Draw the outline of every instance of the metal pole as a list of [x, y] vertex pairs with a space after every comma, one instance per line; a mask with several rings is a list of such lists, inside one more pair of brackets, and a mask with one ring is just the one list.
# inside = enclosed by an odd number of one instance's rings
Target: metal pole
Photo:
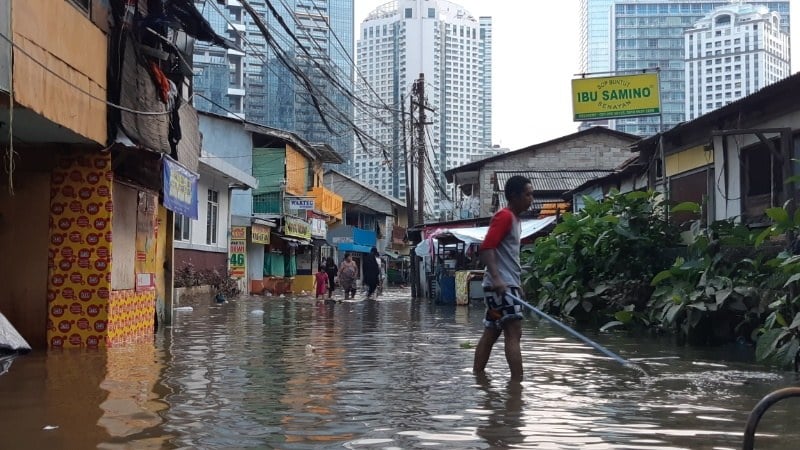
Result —
[[416, 81], [417, 86], [416, 90], [418, 105], [417, 103], [419, 117], [417, 127], [418, 139], [417, 146], [418, 150], [417, 157], [418, 174], [417, 179], [418, 186], [417, 199], [418, 203], [417, 220], [418, 225], [424, 224], [424, 207], [425, 195], [424, 190], [425, 168], [425, 124], [426, 120], [425, 113], [425, 107], [426, 103], [425, 98], [424, 77], [424, 73], [420, 73], [419, 79]]
[[506, 296], [510, 298], [515, 302], [526, 307], [551, 323], [599, 351], [624, 366], [633, 368], [639, 371], [645, 375], [648, 375], [643, 368], [638, 365], [634, 364], [585, 336], [539, 309], [531, 305], [513, 294], [506, 292]]

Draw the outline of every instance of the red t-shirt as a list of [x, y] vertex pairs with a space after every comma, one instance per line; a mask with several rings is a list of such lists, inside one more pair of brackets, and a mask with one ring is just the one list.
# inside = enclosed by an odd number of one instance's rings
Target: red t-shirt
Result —
[[514, 218], [514, 213], [508, 208], [503, 208], [492, 217], [487, 234], [481, 246], [481, 250], [488, 249], [497, 249], [502, 240], [506, 237], [511, 230]]

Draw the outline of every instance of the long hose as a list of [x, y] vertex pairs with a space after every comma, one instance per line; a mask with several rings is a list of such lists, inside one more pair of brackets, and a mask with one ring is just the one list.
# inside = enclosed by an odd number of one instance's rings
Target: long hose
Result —
[[649, 374], [640, 366], [625, 359], [608, 349], [597, 343], [558, 320], [523, 300], [510, 292], [505, 292], [507, 296], [517, 303], [529, 309], [541, 317], [602, 353], [612, 359], [624, 366], [634, 369], [645, 375]]

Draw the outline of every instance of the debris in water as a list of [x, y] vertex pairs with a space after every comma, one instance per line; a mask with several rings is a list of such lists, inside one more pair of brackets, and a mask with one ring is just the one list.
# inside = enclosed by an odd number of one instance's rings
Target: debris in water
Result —
[[253, 310], [252, 312], [251, 310], [251, 315], [264, 315], [264, 311], [262, 310]]
[[54, 430], [59, 428], [59, 426], [47, 425], [43, 427], [43, 430], [47, 431]]
[[473, 345], [469, 342], [461, 342], [460, 347], [463, 349], [469, 349], [473, 348]]
[[316, 351], [316, 349], [313, 345], [309, 344], [306, 344], [305, 351], [306, 349], [306, 354], [310, 354]]
[[182, 311], [189, 312], [193, 311], [193, 307], [189, 306], [183, 306], [181, 307], [176, 307], [175, 310], [178, 311]]

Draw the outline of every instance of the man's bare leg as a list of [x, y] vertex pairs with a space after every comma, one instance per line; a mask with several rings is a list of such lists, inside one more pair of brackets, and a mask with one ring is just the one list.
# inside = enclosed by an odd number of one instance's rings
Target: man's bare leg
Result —
[[476, 347], [474, 359], [473, 373], [478, 374], [484, 373], [486, 365], [487, 365], [491, 352], [493, 346], [502, 332], [493, 327], [485, 327], [482, 335]]
[[522, 380], [523, 373], [521, 351], [522, 320], [508, 320], [503, 325], [505, 354], [511, 373], [511, 379], [518, 381]]

